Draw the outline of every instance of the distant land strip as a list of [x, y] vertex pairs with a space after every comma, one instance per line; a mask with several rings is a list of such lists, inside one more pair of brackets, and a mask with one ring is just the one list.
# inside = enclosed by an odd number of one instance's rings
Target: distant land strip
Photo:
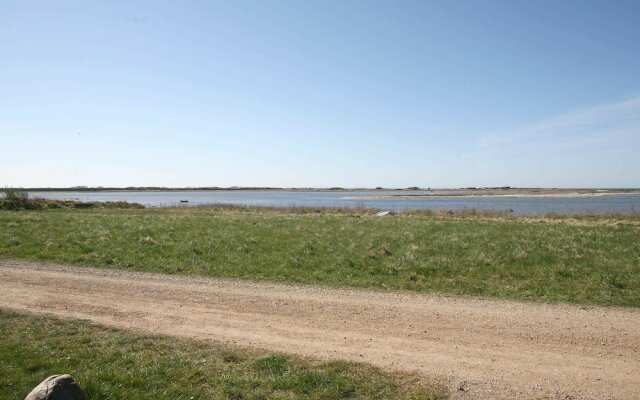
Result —
[[22, 187], [21, 190], [36, 192], [85, 192], [108, 191], [201, 191], [306, 191], [321, 192], [326, 191], [330, 192], [341, 191], [349, 192], [366, 191], [377, 191], [424, 192], [420, 194], [405, 194], [401, 196], [453, 196], [506, 194], [511, 195], [562, 194], [600, 194], [604, 193], [611, 194], [640, 193], [640, 188], [522, 188], [506, 186], [502, 187], [476, 187], [454, 188], [411, 187], [403, 188], [386, 188], [382, 187], [368, 188], [354, 188], [332, 187], [325, 188], [305, 187], [295, 187], [291, 188], [279, 187], [261, 187], [239, 186], [221, 187], [217, 186], [183, 187], [141, 186], [115, 187], [91, 186], [74, 186], [72, 187]]

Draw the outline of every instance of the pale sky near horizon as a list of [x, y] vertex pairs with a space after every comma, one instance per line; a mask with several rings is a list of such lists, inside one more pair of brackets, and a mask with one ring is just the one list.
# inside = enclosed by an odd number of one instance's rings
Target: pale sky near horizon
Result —
[[3, 1], [0, 9], [0, 186], [34, 187], [89, 186], [128, 186], [431, 187], [501, 186], [538, 187], [640, 187], [640, 1], [172, 1]]

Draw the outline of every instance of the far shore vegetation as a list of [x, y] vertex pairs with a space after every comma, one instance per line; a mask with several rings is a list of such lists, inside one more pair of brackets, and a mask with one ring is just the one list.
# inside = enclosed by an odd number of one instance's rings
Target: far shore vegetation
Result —
[[405, 192], [422, 192], [431, 196], [463, 196], [472, 194], [477, 195], [511, 195], [515, 194], [526, 195], [550, 194], [640, 194], [640, 188], [554, 188], [532, 187], [513, 187], [509, 186], [489, 187], [439, 188], [413, 186], [407, 187], [340, 187], [336, 186], [330, 187], [280, 187], [260, 186], [256, 187], [240, 186], [221, 187], [217, 186], [179, 187], [145, 186], [114, 187], [94, 186], [74, 186], [72, 187], [43, 187], [21, 188], [9, 188], [10, 191], [39, 192], [136, 192], [140, 191], [167, 192], [182, 191], [186, 192], [197, 191], [274, 191], [297, 192], [338, 192], [343, 191], [352, 192], [372, 191]]
[[0, 258], [48, 261], [58, 263], [153, 272], [276, 281], [294, 283], [475, 296], [525, 300], [640, 307], [640, 215], [522, 217], [471, 210], [452, 212], [410, 211], [378, 218], [371, 209], [261, 208], [221, 206], [144, 209], [132, 203], [88, 206], [24, 199], [25, 205], [34, 202], [38, 206], [6, 207], [7, 203], [24, 201], [7, 197], [0, 202]]
[[0, 399], [22, 400], [32, 388], [48, 376], [63, 371], [73, 375], [92, 400], [127, 399], [261, 399], [419, 399], [432, 400], [449, 398], [446, 388], [418, 375], [386, 372], [366, 364], [337, 361], [318, 361], [307, 358], [262, 352], [206, 341], [198, 341], [149, 335], [108, 328], [77, 320], [65, 320], [49, 317], [35, 316], [0, 310]]

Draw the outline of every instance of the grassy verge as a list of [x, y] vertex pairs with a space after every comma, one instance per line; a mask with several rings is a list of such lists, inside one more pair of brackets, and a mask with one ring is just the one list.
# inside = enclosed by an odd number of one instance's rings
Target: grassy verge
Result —
[[130, 208], [139, 209], [146, 208], [142, 205], [137, 203], [131, 203], [122, 201], [112, 202], [85, 202], [70, 200], [58, 200], [38, 198], [30, 198], [28, 192], [22, 189], [6, 188], [0, 191], [0, 210], [13, 211], [35, 210], [54, 209], [87, 209], [94, 208], [123, 209]]
[[70, 321], [25, 315], [0, 310], [0, 399], [23, 399], [30, 390], [46, 377], [58, 373], [71, 373], [93, 399], [378, 399], [446, 399], [445, 390], [413, 375], [385, 373], [365, 364], [341, 362], [321, 362], [281, 355], [272, 355], [215, 344], [153, 336], [144, 336], [94, 325], [80, 321]]
[[16, 211], [33, 210], [58, 209], [89, 209], [94, 208], [117, 209], [126, 209], [126, 208], [141, 209], [145, 206], [137, 203], [119, 202], [81, 202], [69, 200], [32, 199], [18, 200], [9, 200], [0, 198], [0, 210]]
[[0, 258], [44, 260], [62, 263], [159, 272], [344, 286], [488, 296], [503, 298], [561, 301], [603, 305], [640, 306], [640, 221], [637, 217], [523, 218], [486, 214], [429, 215], [425, 212], [378, 218], [365, 212], [289, 212], [240, 208], [183, 208], [179, 209], [96, 209], [82, 210], [68, 209], [13, 212], [0, 210]]

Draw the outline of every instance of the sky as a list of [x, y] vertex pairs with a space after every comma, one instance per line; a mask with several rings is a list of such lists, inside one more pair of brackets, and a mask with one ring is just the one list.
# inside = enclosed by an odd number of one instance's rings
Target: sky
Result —
[[410, 187], [640, 187], [640, 1], [511, 1], [372, 1], [264, 1], [54, 1], [4, 0], [0, 2], [0, 186], [29, 187], [108, 186], [137, 186]]

